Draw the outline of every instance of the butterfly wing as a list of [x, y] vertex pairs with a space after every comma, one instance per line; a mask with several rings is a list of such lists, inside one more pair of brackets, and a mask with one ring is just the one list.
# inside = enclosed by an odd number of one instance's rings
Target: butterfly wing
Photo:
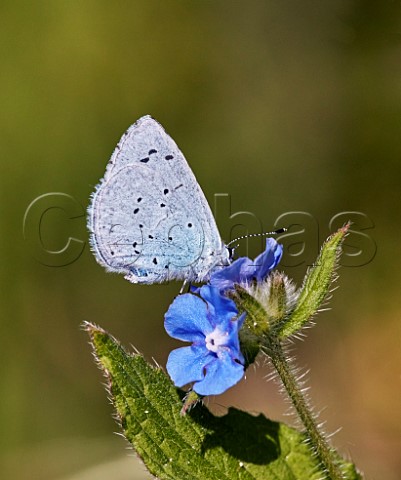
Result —
[[89, 213], [88, 226], [91, 233], [91, 245], [98, 262], [110, 271], [126, 274], [125, 278], [134, 283], [160, 283], [173, 279], [195, 281], [206, 280], [214, 265], [228, 263], [228, 252], [222, 242], [214, 219], [205, 197], [183, 155], [173, 140], [169, 137], [160, 124], [149, 116], [145, 116], [132, 125], [123, 136], [112, 155], [103, 178], [92, 197]]

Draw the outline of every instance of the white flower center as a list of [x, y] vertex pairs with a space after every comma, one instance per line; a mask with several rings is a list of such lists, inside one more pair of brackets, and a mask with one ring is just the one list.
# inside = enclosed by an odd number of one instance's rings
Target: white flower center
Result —
[[206, 348], [210, 351], [217, 353], [225, 346], [228, 340], [228, 333], [220, 330], [217, 326], [214, 331], [207, 335], [206, 336], [205, 340], [206, 344]]

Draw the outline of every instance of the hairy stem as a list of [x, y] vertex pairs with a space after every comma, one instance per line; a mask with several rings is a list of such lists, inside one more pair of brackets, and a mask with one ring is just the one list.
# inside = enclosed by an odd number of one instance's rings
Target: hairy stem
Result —
[[263, 345], [263, 350], [270, 358], [301, 420], [305, 428], [310, 441], [310, 446], [316, 453], [320, 461], [328, 476], [332, 480], [343, 480], [344, 477], [340, 468], [334, 458], [333, 451], [320, 431], [310, 407], [300, 388], [283, 351], [281, 344], [277, 341], [270, 340]]

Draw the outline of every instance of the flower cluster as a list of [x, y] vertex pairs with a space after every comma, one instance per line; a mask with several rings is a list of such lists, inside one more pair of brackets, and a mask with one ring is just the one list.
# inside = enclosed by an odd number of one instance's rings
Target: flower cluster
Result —
[[180, 387], [193, 382], [193, 390], [200, 395], [220, 394], [238, 382], [244, 374], [244, 358], [241, 352], [238, 335], [245, 318], [245, 314], [239, 315], [235, 302], [224, 295], [228, 290], [233, 289], [235, 284], [248, 285], [253, 282], [262, 282], [277, 265], [282, 255], [282, 247], [274, 239], [268, 238], [265, 251], [253, 260], [246, 257], [239, 258], [229, 265], [212, 273], [209, 284], [196, 289], [191, 293], [178, 296], [170, 306], [165, 316], [165, 329], [171, 337], [190, 343], [192, 345], [179, 348], [170, 353], [167, 364], [167, 370], [175, 385]]

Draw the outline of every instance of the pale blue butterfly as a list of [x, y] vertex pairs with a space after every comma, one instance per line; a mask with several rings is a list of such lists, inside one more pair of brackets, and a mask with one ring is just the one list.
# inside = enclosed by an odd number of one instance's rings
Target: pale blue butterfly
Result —
[[104, 176], [92, 196], [88, 212], [88, 227], [91, 233], [90, 243], [97, 261], [109, 271], [124, 274], [126, 279], [133, 283], [151, 284], [165, 282], [173, 279], [194, 282], [206, 281], [216, 266], [229, 264], [230, 250], [222, 241], [215, 221], [206, 199], [183, 155], [176, 144], [159, 123], [149, 116], [144, 116], [131, 126], [122, 137], [111, 157]]

